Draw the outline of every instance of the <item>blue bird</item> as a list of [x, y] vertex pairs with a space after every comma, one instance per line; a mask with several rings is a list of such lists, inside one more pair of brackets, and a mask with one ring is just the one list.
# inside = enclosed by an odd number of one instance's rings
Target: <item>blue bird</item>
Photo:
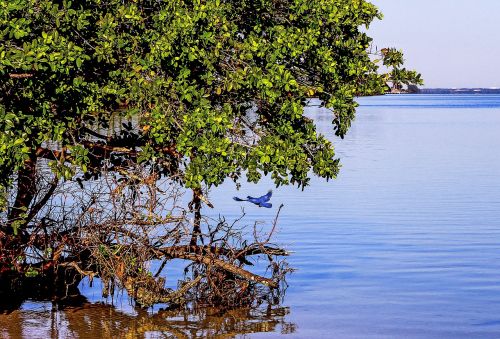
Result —
[[236, 201], [247, 201], [259, 206], [260, 207], [271, 208], [272, 204], [268, 202], [270, 199], [272, 195], [272, 191], [271, 189], [268, 193], [262, 196], [257, 198], [249, 196], [247, 196], [247, 199], [243, 199], [236, 197], [232, 198]]

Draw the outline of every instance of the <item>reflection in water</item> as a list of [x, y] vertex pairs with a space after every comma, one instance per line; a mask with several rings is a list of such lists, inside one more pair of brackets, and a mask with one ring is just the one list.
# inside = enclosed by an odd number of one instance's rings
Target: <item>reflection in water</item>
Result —
[[121, 312], [111, 305], [86, 303], [79, 307], [68, 307], [58, 311], [49, 303], [37, 303], [28, 310], [24, 309], [14, 311], [8, 314], [0, 315], [0, 338], [158, 338], [192, 338], [223, 337], [228, 338], [243, 334], [266, 332], [274, 332], [287, 334], [295, 332], [295, 325], [285, 321], [284, 317], [289, 313], [289, 309], [282, 307], [271, 307], [260, 309], [241, 308], [223, 312], [212, 308], [203, 309], [192, 312], [181, 310], [161, 310], [153, 314], [143, 309], [136, 309], [136, 314], [132, 315]]

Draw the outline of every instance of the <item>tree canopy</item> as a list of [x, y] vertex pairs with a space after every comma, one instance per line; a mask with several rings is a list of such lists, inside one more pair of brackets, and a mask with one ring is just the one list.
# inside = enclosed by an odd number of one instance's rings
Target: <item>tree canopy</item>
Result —
[[[130, 0], [91, 0], [81, 1], [51, 0], [0, 0], [0, 186], [4, 211], [1, 233], [15, 237], [20, 229], [26, 235], [29, 223], [42, 209], [59, 183], [65, 180], [77, 183], [84, 190], [108, 172], [132, 182], [136, 166], [193, 190], [220, 185], [227, 177], [237, 182], [243, 177], [256, 183], [264, 175], [270, 175], [277, 185], [295, 184], [302, 188], [308, 184], [310, 173], [329, 180], [337, 175], [340, 166], [332, 143], [316, 131], [314, 121], [303, 115], [310, 97], [318, 97], [324, 107], [331, 110], [332, 127], [338, 137], [344, 137], [354, 118], [356, 107], [355, 97], [379, 94], [386, 90], [386, 81], [417, 83], [421, 81], [416, 73], [399, 71], [403, 56], [393, 52], [380, 55], [383, 65], [396, 67], [398, 72], [391, 75], [379, 73], [379, 61], [369, 52], [372, 41], [367, 32], [370, 22], [383, 17], [374, 5], [364, 0]], [[42, 163], [56, 176], [44, 194], [39, 194], [36, 179]]]
[[[295, 183], [306, 186], [309, 171], [328, 179], [337, 175], [338, 165], [331, 142], [316, 133], [314, 123], [302, 115], [308, 97], [317, 96], [325, 107], [332, 109], [332, 119], [337, 135], [343, 138], [354, 117], [356, 95], [371, 95], [383, 91], [384, 79], [367, 51], [372, 40], [361, 28], [380, 16], [376, 7], [367, 1], [355, 0], [291, 1], [277, 0], [245, 1], [220, 0], [196, 1], [60, 1], [10, 0], [0, 2], [0, 118], [3, 122], [0, 137], [1, 184], [5, 186], [15, 173], [32, 157], [54, 158], [53, 169], [69, 180], [79, 173], [98, 175], [104, 167], [115, 169], [129, 160], [149, 166], [154, 165], [166, 176], [176, 176], [188, 187], [199, 187], [201, 183], [218, 186], [226, 177], [237, 179], [244, 170], [249, 180], [258, 181], [262, 173], [270, 173], [277, 184]], [[133, 118], [133, 126], [117, 126], [118, 116]], [[50, 149], [49, 142], [57, 142], [58, 149]]]

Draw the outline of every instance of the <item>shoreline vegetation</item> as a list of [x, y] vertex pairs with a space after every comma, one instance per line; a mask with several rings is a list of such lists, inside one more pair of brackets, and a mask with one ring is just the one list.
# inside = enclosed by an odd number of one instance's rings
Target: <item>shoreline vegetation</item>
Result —
[[[366, 0], [327, 0], [319, 6], [317, 2], [280, 0], [135, 1], [107, 0], [104, 7], [99, 0], [81, 2], [42, 0], [0, 1], [0, 217], [0, 300], [12, 305], [27, 298], [59, 301], [79, 297], [78, 283], [101, 278], [103, 299], [123, 290], [141, 308], [161, 303], [177, 307], [193, 305], [234, 307], [277, 303], [286, 289], [286, 275], [292, 271], [284, 259], [289, 253], [273, 242], [278, 216], [266, 227], [259, 222], [208, 218], [205, 211], [214, 207], [209, 199], [211, 189], [230, 179], [238, 189], [244, 180], [255, 184], [268, 175], [276, 187], [290, 185], [304, 189], [314, 176], [327, 180], [336, 178], [341, 166], [332, 141], [317, 130], [316, 123], [303, 114], [309, 97], [314, 95], [331, 114], [331, 128], [337, 138], [344, 138], [356, 114], [356, 97], [383, 93], [390, 83], [392, 88], [424, 84], [419, 72], [404, 68], [403, 52], [395, 48], [373, 48], [373, 39], [364, 32], [374, 20], [383, 18], [376, 6]], [[164, 283], [173, 276], [172, 261], [184, 263], [184, 275], [174, 291]]]

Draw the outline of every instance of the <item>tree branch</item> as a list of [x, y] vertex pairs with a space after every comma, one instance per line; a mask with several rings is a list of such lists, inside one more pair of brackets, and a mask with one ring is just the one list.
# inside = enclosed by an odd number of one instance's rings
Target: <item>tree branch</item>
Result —
[[51, 197], [57, 187], [59, 180], [57, 176], [54, 176], [54, 177], [47, 192], [42, 199], [34, 204], [30, 211], [26, 220], [26, 223], [29, 223], [35, 216], [45, 205]]
[[260, 276], [221, 260], [209, 255], [205, 255], [187, 254], [177, 253], [175, 257], [179, 259], [191, 260], [197, 262], [202, 263], [208, 266], [212, 265], [217, 267], [241, 277], [247, 280], [265, 285], [271, 288], [278, 288], [278, 283], [271, 279]]

